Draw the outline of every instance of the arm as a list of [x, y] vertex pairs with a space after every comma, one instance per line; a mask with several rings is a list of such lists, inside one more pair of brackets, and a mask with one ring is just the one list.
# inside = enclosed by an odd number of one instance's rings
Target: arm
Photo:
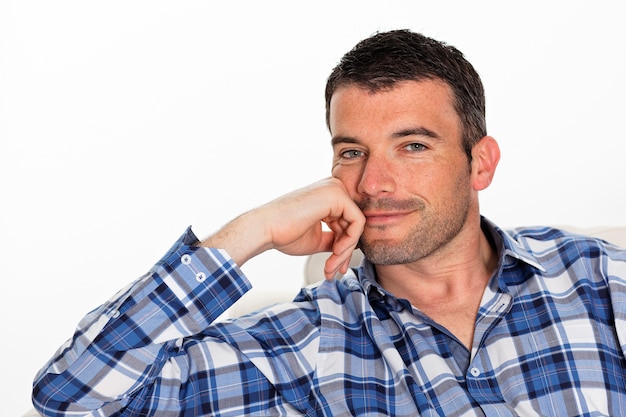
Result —
[[153, 383], [174, 356], [183, 338], [199, 333], [250, 288], [248, 281], [224, 251], [193, 246], [198, 240], [189, 229], [150, 271], [82, 319], [72, 339], [62, 346], [36, 377], [33, 393], [33, 403], [39, 411], [48, 415], [62, 415], [99, 409], [107, 415], [124, 408], [145, 387]]
[[[331, 278], [337, 270], [345, 270], [364, 221], [358, 209], [335, 180], [327, 180], [291, 194], [241, 216], [201, 243], [189, 230], [150, 272], [83, 319], [75, 335], [37, 375], [33, 392], [34, 405], [41, 411], [50, 415], [62, 415], [93, 410], [109, 415], [129, 407], [145, 411], [144, 404], [151, 403], [150, 407], [187, 407], [180, 402], [207, 381], [192, 381], [190, 370], [197, 374], [212, 370], [214, 364], [226, 365], [215, 353], [224, 352], [224, 339], [212, 330], [211, 322], [251, 287], [229, 254], [240, 264], [266, 249], [275, 248], [289, 254], [303, 254], [331, 250], [333, 254], [327, 263], [326, 274]], [[226, 357], [235, 362], [236, 375], [229, 374], [228, 379], [241, 378], [243, 382], [253, 374], [260, 385], [253, 389], [266, 395], [274, 395], [272, 385], [250, 361], [229, 341]], [[202, 341], [202, 363], [187, 353], [187, 347]], [[292, 375], [299, 380], [312, 368], [306, 367]], [[326, 221], [333, 232], [322, 232], [320, 221]], [[269, 358], [278, 366], [281, 358]], [[215, 388], [220, 386], [219, 380], [214, 380]]]

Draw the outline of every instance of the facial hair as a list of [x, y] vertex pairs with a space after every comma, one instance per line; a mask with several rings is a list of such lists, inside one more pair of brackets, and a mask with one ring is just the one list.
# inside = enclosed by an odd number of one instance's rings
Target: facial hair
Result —
[[[418, 217], [402, 239], [389, 238], [369, 239], [366, 230], [360, 238], [359, 246], [368, 260], [377, 265], [390, 265], [411, 263], [427, 257], [443, 247], [459, 234], [467, 221], [470, 209], [470, 192], [465, 181], [458, 180], [453, 195], [445, 206], [437, 210], [430, 206], [422, 199], [414, 198], [405, 200], [383, 199], [366, 199], [357, 203], [362, 211], [374, 210], [379, 211], [391, 211], [412, 212], [411, 217]], [[378, 227], [384, 230], [385, 226]]]

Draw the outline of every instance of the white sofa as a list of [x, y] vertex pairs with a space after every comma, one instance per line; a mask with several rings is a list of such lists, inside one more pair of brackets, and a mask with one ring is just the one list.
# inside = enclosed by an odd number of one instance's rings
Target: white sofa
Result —
[[[265, 293], [256, 293], [255, 297], [242, 299], [241, 302], [232, 307], [229, 316], [234, 317], [247, 313], [259, 307], [281, 301], [288, 301], [292, 298], [294, 294], [278, 294], [274, 291]], [[607, 227], [579, 228], [571, 226], [556, 226], [574, 233], [598, 237], [622, 247], [626, 249], [626, 226], [620, 227]], [[324, 279], [323, 270], [324, 263], [329, 254], [327, 253], [320, 253], [308, 257], [305, 263], [303, 286], [309, 285], [315, 283]], [[357, 250], [353, 255], [351, 262], [351, 266], [357, 266], [360, 262], [363, 256], [361, 252]], [[26, 413], [21, 417], [41, 417], [33, 408]]]

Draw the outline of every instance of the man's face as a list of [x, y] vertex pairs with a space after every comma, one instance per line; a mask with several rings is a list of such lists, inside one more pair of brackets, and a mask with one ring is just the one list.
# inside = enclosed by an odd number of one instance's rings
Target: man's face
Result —
[[334, 153], [332, 175], [341, 180], [366, 217], [366, 225], [359, 245], [368, 259], [375, 264], [386, 265], [414, 262], [433, 253], [451, 241], [463, 228], [470, 212], [477, 209], [477, 198], [472, 188], [469, 161], [461, 146], [460, 120], [453, 106], [451, 90], [445, 83], [434, 80], [401, 82], [392, 89], [374, 93], [353, 85], [340, 87], [331, 98], [329, 119]]

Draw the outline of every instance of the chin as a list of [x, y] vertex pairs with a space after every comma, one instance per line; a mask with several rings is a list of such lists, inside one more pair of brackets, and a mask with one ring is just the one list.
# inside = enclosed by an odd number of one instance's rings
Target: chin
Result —
[[362, 240], [359, 245], [359, 247], [365, 256], [372, 264], [379, 265], [390, 265], [405, 264], [413, 262], [418, 259], [415, 258], [414, 248], [409, 247], [406, 243], [399, 243], [388, 240], [380, 240], [370, 241]]

